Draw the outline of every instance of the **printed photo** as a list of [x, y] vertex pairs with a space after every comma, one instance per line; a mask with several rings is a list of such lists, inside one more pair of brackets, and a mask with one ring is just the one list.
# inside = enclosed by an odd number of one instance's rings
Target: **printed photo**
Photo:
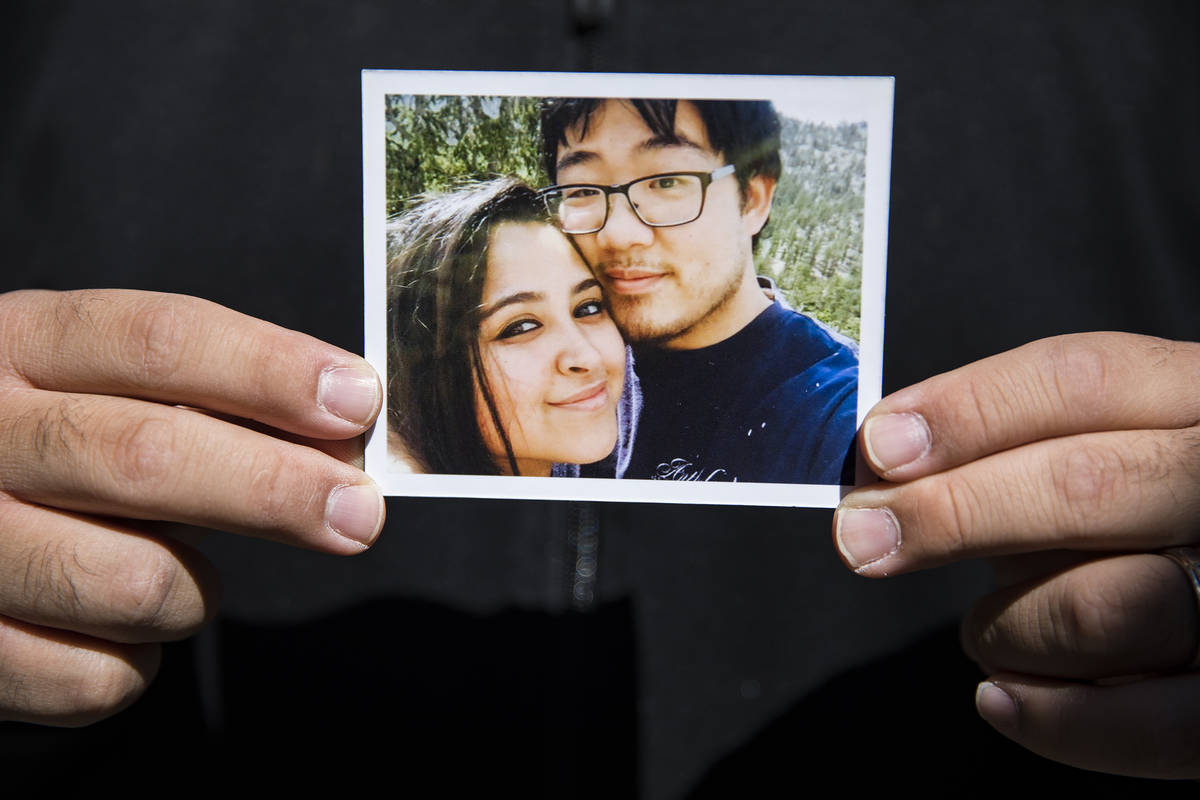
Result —
[[857, 481], [857, 425], [880, 396], [892, 79], [375, 71], [363, 73], [364, 219], [366, 355], [385, 379], [386, 407], [367, 444], [367, 469], [389, 494], [688, 502], [831, 507]]

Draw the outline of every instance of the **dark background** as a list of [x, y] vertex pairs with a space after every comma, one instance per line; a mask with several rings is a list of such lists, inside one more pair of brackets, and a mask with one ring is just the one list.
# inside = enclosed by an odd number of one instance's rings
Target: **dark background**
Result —
[[[1198, 339], [1200, 134], [1198, 14], [1193, 2], [632, 2], [215, 2], [11, 3], [1, 13], [0, 288], [122, 286], [196, 294], [359, 351], [361, 347], [360, 68], [375, 67], [896, 75], [884, 392], [1040, 336], [1104, 328]], [[942, 788], [984, 795], [1054, 782], [1098, 796], [1195, 791], [1180, 784], [1127, 781], [1059, 767], [1021, 753], [975, 716], [972, 699], [979, 672], [957, 651], [956, 619], [989, 582], [985, 566], [970, 565], [876, 582], [854, 577], [833, 554], [829, 511], [599, 504], [597, 528], [580, 537], [568, 504], [389, 499], [389, 525], [371, 553], [343, 560], [214, 533], [205, 547], [227, 577], [224, 613], [197, 640], [168, 647], [159, 681], [134, 709], [78, 732], [0, 724], [0, 761], [6, 781], [81, 790], [100, 782], [160, 788], [379, 791], [374, 787], [448, 796], [513, 789], [518, 795], [672, 798]]]

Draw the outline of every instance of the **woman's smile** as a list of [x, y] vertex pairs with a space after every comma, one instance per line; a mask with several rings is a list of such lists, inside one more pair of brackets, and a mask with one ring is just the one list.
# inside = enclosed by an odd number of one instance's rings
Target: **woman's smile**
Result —
[[609, 400], [606, 380], [601, 380], [560, 401], [548, 401], [550, 405], [566, 410], [588, 412], [604, 409], [609, 405]]

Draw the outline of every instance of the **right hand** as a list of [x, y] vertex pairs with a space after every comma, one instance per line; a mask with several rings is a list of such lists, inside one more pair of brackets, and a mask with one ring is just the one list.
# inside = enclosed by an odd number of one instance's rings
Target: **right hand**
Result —
[[990, 677], [977, 688], [976, 708], [998, 731], [1038, 754], [1085, 769], [1155, 778], [1200, 778], [1200, 673], [1194, 666], [1200, 633], [1195, 592], [1180, 565], [1160, 554], [1165, 547], [1200, 547], [1200, 402], [1196, 391], [1200, 345], [1104, 331], [1051, 338], [979, 361], [901, 390], [881, 400], [865, 418], [860, 441], [870, 467], [885, 480], [847, 494], [835, 517], [835, 540], [846, 564], [863, 576], [884, 577], [971, 558], [994, 558], [1001, 587], [980, 601], [963, 626], [963, 645]]
[[362, 357], [194, 297], [108, 290], [59, 293], [28, 290], [0, 295], [0, 623], [0, 718], [60, 725], [85, 725], [122, 709], [139, 697], [157, 671], [161, 642], [187, 637], [212, 616], [220, 589], [213, 569], [197, 552], [171, 538], [155, 535], [149, 521], [169, 521], [227, 530], [336, 554], [356, 554], [371, 545], [383, 525], [384, 506], [379, 488], [362, 471], [342, 461], [379, 412], [382, 392], [375, 373]]

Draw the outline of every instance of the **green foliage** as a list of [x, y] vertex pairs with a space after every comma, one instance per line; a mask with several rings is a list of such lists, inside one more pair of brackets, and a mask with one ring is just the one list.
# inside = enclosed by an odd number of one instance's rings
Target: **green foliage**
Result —
[[[784, 173], [777, 188], [770, 221], [761, 236], [755, 258], [757, 272], [771, 276], [793, 306], [857, 340], [859, 335], [866, 136], [866, 123], [827, 124], [807, 122], [781, 117]], [[419, 194], [450, 190], [463, 182], [513, 174], [536, 188], [549, 182], [540, 165], [538, 126], [540, 97], [389, 95], [385, 106], [387, 214], [397, 213]]]
[[389, 95], [386, 99], [385, 113], [387, 214], [391, 215], [402, 210], [411, 199], [422, 193], [446, 191], [466, 181], [485, 179], [502, 175], [516, 175], [535, 187], [547, 183], [539, 163], [538, 144], [538, 98], [469, 96]]
[[776, 191], [770, 222], [761, 236], [755, 258], [757, 272], [771, 276], [793, 306], [856, 340], [859, 336], [866, 137], [866, 123], [825, 124], [799, 121], [781, 116], [783, 173]]

